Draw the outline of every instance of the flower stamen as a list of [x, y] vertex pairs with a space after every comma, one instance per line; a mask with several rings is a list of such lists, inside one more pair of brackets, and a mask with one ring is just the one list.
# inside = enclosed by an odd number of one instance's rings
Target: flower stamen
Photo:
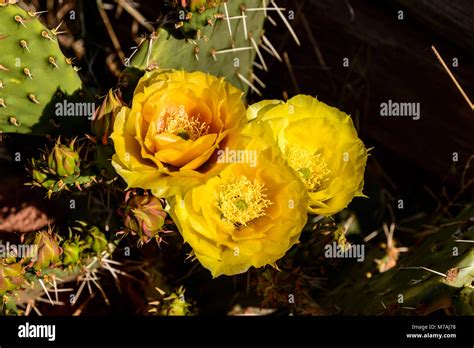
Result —
[[320, 153], [311, 151], [295, 144], [287, 150], [287, 159], [290, 166], [299, 173], [307, 189], [311, 192], [320, 190], [329, 178], [330, 171], [325, 160]]
[[232, 223], [235, 227], [245, 226], [251, 221], [257, 218], [265, 215], [265, 209], [273, 203], [266, 198], [264, 184], [260, 184], [256, 181], [252, 182], [245, 176], [241, 176], [240, 178], [234, 178], [229, 182], [221, 186], [218, 201], [218, 207], [222, 215], [222, 220]]
[[169, 133], [177, 135], [181, 137], [186, 140], [195, 140], [208, 133], [210, 127], [205, 122], [201, 122], [198, 117], [190, 117], [184, 109], [185, 108], [179, 108], [177, 112], [175, 109], [168, 109], [164, 117], [160, 117], [158, 121], [158, 133]]

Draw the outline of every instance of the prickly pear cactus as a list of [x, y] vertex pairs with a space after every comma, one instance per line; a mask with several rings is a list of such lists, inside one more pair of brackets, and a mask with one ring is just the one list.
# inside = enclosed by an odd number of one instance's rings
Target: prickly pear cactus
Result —
[[224, 76], [231, 83], [247, 92], [252, 79], [252, 65], [257, 55], [262, 53], [259, 47], [266, 13], [264, 9], [268, 6], [268, 0], [254, 0], [234, 1], [192, 1], [184, 7], [176, 4], [177, 20], [171, 26], [160, 28], [147, 40], [142, 43], [127, 64], [132, 68], [143, 70], [148, 70], [156, 68], [167, 69], [172, 68], [190, 71], [202, 71], [218, 76]]
[[40, 314], [34, 302], [45, 300], [52, 305], [62, 305], [58, 295], [64, 292], [69, 292], [75, 290], [71, 288], [66, 289], [61, 285], [73, 282], [82, 282], [75, 294], [70, 294], [73, 306], [77, 301], [85, 285], [94, 277], [94, 286], [102, 289], [96, 278], [96, 274], [102, 269], [106, 269], [110, 272], [114, 272], [113, 264], [118, 262], [108, 260], [115, 247], [115, 242], [96, 226], [90, 226], [82, 222], [77, 222], [69, 231], [67, 237], [52, 230], [35, 232], [28, 235], [22, 249], [28, 255], [18, 255], [0, 260], [0, 294], [3, 300], [0, 310], [1, 315], [11, 315], [28, 314], [32, 309]]
[[81, 81], [70, 59], [66, 58], [59, 47], [57, 37], [59, 28], [50, 30], [43, 26], [38, 18], [38, 14], [26, 11], [16, 5], [2, 5], [0, 11], [0, 131], [5, 133], [44, 134], [55, 127], [59, 127], [65, 122], [84, 122], [83, 117], [55, 117], [55, 106], [57, 102], [62, 103], [66, 100], [82, 100], [84, 96]]
[[380, 250], [375, 248], [368, 250], [365, 263], [356, 265], [348, 269], [340, 270], [341, 278], [339, 284], [333, 291], [329, 292], [325, 304], [330, 303], [344, 315], [374, 315], [378, 314], [391, 315], [426, 315], [438, 310], [442, 310], [459, 315], [474, 315], [474, 250], [471, 245], [474, 238], [474, 227], [473, 223], [474, 207], [470, 205], [457, 218], [439, 229], [419, 245], [410, 250], [398, 260], [396, 266], [382, 273], [374, 273], [375, 261], [384, 256], [379, 254]]

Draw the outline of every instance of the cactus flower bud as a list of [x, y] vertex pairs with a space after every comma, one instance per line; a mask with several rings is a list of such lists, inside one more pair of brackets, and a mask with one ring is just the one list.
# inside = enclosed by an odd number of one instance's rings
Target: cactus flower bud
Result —
[[124, 211], [124, 226], [130, 231], [139, 235], [142, 241], [146, 243], [156, 236], [161, 232], [165, 222], [166, 214], [159, 199], [153, 196], [135, 196], [128, 201]]
[[58, 175], [62, 177], [66, 177], [74, 175], [78, 175], [80, 171], [79, 166], [80, 160], [79, 155], [74, 149], [75, 138], [68, 147], [59, 143], [59, 138], [58, 141], [52, 150], [48, 157], [48, 167], [52, 170]]
[[92, 227], [91, 227], [89, 231], [89, 235], [87, 236], [86, 243], [90, 249], [91, 249], [96, 253], [100, 255], [102, 251], [107, 250], [108, 242], [106, 237], [104, 233], [100, 231], [98, 227], [94, 226]]
[[0, 294], [3, 294], [9, 291], [17, 289], [22, 283], [24, 279], [23, 276], [23, 269], [20, 263], [14, 263], [12, 264], [0, 264]]
[[46, 189], [50, 189], [55, 186], [56, 181], [49, 176], [48, 174], [41, 170], [36, 168], [31, 169], [32, 180], [33, 178], [33, 183], [43, 187]]
[[184, 295], [185, 290], [182, 286], [174, 292], [169, 296], [164, 299], [162, 307], [159, 315], [166, 316], [187, 316], [192, 315], [190, 308], [191, 304], [187, 302]]
[[42, 231], [35, 234], [34, 243], [37, 248], [37, 256], [33, 267], [36, 270], [40, 270], [49, 266], [59, 260], [62, 251], [55, 235], [53, 235], [51, 231]]
[[106, 145], [108, 142], [108, 138], [113, 131], [113, 127], [115, 118], [115, 115], [119, 112], [123, 105], [123, 103], [118, 95], [111, 89], [101, 105], [94, 114], [91, 127], [92, 127], [92, 132], [99, 138], [102, 145]]
[[63, 263], [66, 267], [67, 266], [75, 264], [79, 261], [80, 256], [81, 248], [78, 241], [76, 240], [72, 240], [74, 241], [68, 241], [64, 242], [62, 246], [63, 250]]
[[48, 176], [47, 174], [35, 168], [35, 169], [32, 170], [32, 177], [34, 181], [40, 184], [44, 183], [47, 180]]

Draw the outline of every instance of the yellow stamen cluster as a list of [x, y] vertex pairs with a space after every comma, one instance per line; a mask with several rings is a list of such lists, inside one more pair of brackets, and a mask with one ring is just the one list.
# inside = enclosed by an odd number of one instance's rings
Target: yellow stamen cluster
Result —
[[175, 109], [168, 110], [164, 118], [160, 118], [159, 123], [158, 129], [160, 133], [169, 133], [177, 135], [181, 137], [186, 140], [190, 139], [195, 140], [208, 133], [210, 127], [205, 123], [200, 121], [199, 117], [190, 117], [184, 109], [185, 108], [180, 108], [176, 111]]
[[289, 148], [287, 152], [287, 159], [290, 166], [299, 173], [305, 185], [310, 192], [316, 191], [322, 188], [322, 187], [329, 178], [330, 171], [324, 159], [321, 155], [321, 153], [313, 152], [298, 145], [294, 145]]
[[260, 184], [255, 181], [251, 182], [247, 177], [242, 176], [239, 178], [235, 178], [221, 187], [218, 199], [218, 207], [222, 214], [222, 219], [233, 224], [237, 227], [246, 226], [248, 222], [265, 215], [265, 209], [272, 204], [270, 200], [266, 199], [267, 196], [264, 193], [264, 184]]

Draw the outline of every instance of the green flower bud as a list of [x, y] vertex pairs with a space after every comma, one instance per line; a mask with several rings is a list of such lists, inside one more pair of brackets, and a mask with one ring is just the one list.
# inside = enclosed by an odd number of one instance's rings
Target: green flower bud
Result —
[[100, 231], [98, 227], [94, 226], [89, 229], [89, 234], [86, 239], [86, 243], [88, 247], [94, 251], [95, 253], [100, 255], [104, 250], [107, 250], [108, 244], [107, 238], [106, 237], [104, 233]]
[[124, 210], [124, 226], [130, 231], [139, 235], [145, 243], [158, 235], [163, 229], [164, 223], [165, 225], [166, 214], [159, 199], [153, 196], [135, 196], [129, 200]]
[[34, 181], [40, 184], [41, 184], [47, 180], [48, 176], [48, 175], [41, 171], [37, 169], [33, 169], [32, 172], [32, 177]]
[[74, 175], [79, 175], [80, 171], [79, 166], [80, 161], [79, 154], [74, 150], [74, 146], [75, 138], [68, 146], [62, 145], [58, 141], [50, 153], [48, 157], [48, 165], [51, 170], [61, 177], [66, 177]]
[[74, 241], [67, 241], [62, 245], [63, 251], [62, 259], [65, 266], [67, 266], [75, 264], [78, 262], [80, 258], [81, 248], [78, 241], [76, 240], [72, 240]]
[[24, 280], [23, 273], [23, 266], [19, 263], [14, 263], [12, 264], [0, 264], [0, 295], [10, 291], [14, 290], [20, 287]]
[[31, 171], [32, 179], [33, 177], [33, 182], [38, 184], [42, 186], [43, 188], [48, 189], [48, 190], [53, 188], [56, 183], [56, 181], [47, 174], [38, 169], [34, 169]]
[[160, 311], [160, 315], [167, 316], [187, 316], [192, 315], [190, 308], [191, 304], [187, 302], [184, 295], [185, 289], [181, 286], [177, 291], [172, 293], [171, 295], [164, 299], [164, 302]]
[[101, 105], [96, 111], [93, 117], [91, 128], [92, 126], [92, 131], [99, 139], [101, 144], [106, 145], [108, 142], [109, 135], [113, 132], [113, 128], [115, 117], [122, 107], [123, 103], [120, 98], [116, 95], [112, 89], [111, 89]]
[[54, 263], [59, 260], [62, 251], [57, 240], [56, 236], [50, 232], [42, 231], [36, 233], [35, 237], [34, 242], [37, 248], [37, 256], [33, 266], [35, 270], [40, 270], [46, 268]]

